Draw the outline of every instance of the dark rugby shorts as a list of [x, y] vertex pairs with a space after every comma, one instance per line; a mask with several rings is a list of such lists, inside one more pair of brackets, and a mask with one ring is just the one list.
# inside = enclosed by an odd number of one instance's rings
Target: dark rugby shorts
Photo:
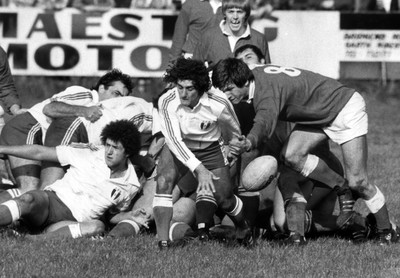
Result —
[[28, 145], [36, 144], [43, 145], [43, 138], [41, 126], [35, 118], [28, 112], [21, 114], [16, 116], [10, 119], [5, 125], [2, 130], [1, 135], [1, 143], [4, 145], [21, 145], [30, 144]]
[[54, 147], [60, 145], [68, 145], [73, 142], [78, 143], [88, 143], [88, 136], [86, 128], [79, 117], [64, 117], [58, 118], [53, 120], [48, 129], [46, 135], [44, 143], [45, 146]]
[[52, 224], [62, 221], [77, 221], [74, 216], [73, 216], [71, 211], [59, 198], [55, 192], [47, 190], [43, 190], [47, 195], [49, 200], [49, 204], [48, 209], [49, 213], [48, 217], [42, 227], [43, 228], [44, 228]]

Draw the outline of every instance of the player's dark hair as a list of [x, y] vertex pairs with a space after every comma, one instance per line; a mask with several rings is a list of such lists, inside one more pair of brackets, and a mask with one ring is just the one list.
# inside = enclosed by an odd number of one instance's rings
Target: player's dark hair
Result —
[[250, 0], [222, 0], [222, 13], [225, 17], [225, 12], [229, 9], [233, 8], [242, 9], [246, 14], [245, 18], [248, 19], [251, 13], [251, 4]]
[[254, 52], [259, 60], [260, 62], [263, 58], [264, 60], [264, 54], [263, 56], [261, 49], [256, 46], [252, 44], [246, 44], [242, 46], [241, 46], [235, 50], [234, 55], [236, 57], [240, 54], [246, 50], [250, 49], [251, 50]]
[[240, 88], [244, 87], [247, 82], [253, 80], [254, 76], [252, 72], [249, 68], [247, 64], [242, 61], [242, 60], [234, 58], [228, 58], [221, 60], [214, 66], [212, 76], [212, 80], [213, 86], [223, 91], [228, 85], [233, 84]]
[[126, 120], [119, 120], [108, 123], [103, 129], [100, 136], [101, 141], [104, 146], [108, 138], [114, 142], [120, 142], [124, 148], [126, 153], [130, 157], [134, 155], [138, 154], [141, 147], [141, 135], [136, 127], [133, 122]]
[[195, 89], [196, 89], [200, 96], [210, 89], [211, 85], [208, 71], [203, 62], [199, 60], [187, 59], [183, 57], [179, 57], [179, 58], [175, 60], [173, 64], [170, 65], [165, 74], [163, 78], [164, 82], [168, 84], [176, 84], [180, 80], [191, 80]]
[[100, 78], [95, 86], [91, 88], [97, 91], [99, 90], [100, 85], [103, 85], [105, 89], [109, 89], [107, 88], [111, 86], [117, 81], [121, 81], [125, 86], [130, 94], [133, 90], [134, 86], [132, 79], [129, 75], [123, 73], [118, 69], [114, 68], [101, 77]]

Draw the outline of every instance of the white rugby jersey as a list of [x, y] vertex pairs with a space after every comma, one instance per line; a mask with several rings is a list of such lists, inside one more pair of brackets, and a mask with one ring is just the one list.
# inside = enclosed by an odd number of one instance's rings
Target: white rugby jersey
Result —
[[127, 96], [125, 97], [112, 98], [100, 102], [103, 109], [103, 115], [95, 122], [91, 122], [80, 116], [80, 118], [87, 131], [89, 142], [97, 145], [101, 145], [100, 139], [100, 135], [103, 128], [112, 121], [125, 119], [133, 122], [140, 133], [146, 133], [155, 134], [160, 130], [157, 110], [153, 106], [153, 104], [144, 100], [144, 99], [131, 96]]
[[66, 103], [71, 105], [88, 106], [96, 105], [99, 101], [99, 96], [97, 91], [88, 89], [80, 86], [72, 86], [67, 88], [63, 91], [52, 96], [52, 97], [45, 100], [35, 105], [28, 110], [41, 126], [44, 134], [47, 130], [50, 124], [52, 119], [44, 114], [43, 111], [44, 106], [53, 101], [57, 101]]
[[233, 109], [232, 105], [223, 93], [215, 89], [210, 90], [202, 95], [197, 105], [192, 109], [181, 104], [177, 88], [173, 88], [160, 97], [158, 104], [161, 129], [164, 135], [169, 148], [182, 163], [184, 163], [192, 172], [201, 163], [194, 155], [190, 149], [202, 149], [217, 141], [230, 140], [234, 135], [238, 136], [241, 134], [239, 122]]
[[121, 211], [127, 210], [132, 200], [141, 188], [133, 166], [128, 159], [128, 168], [124, 177], [110, 179], [111, 172], [105, 162], [105, 152], [103, 147], [99, 147], [99, 150], [95, 151], [90, 150], [86, 144], [74, 144], [76, 147], [68, 146], [56, 146], [57, 156], [62, 166], [71, 165], [63, 178], [44, 188], [44, 190], [54, 191], [61, 200], [71, 211], [78, 222], [97, 219], [103, 215], [108, 209], [112, 208]]

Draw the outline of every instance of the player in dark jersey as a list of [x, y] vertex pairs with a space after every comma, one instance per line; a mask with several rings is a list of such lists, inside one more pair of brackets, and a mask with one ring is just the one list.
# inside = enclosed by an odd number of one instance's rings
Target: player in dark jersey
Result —
[[[214, 69], [212, 79], [214, 86], [224, 91], [232, 103], [237, 103], [246, 98], [252, 98], [256, 114], [253, 127], [246, 137], [242, 136], [230, 141], [230, 149], [238, 154], [256, 148], [264, 138], [273, 134], [278, 120], [296, 123], [295, 127], [286, 141], [281, 153], [284, 163], [291, 168], [304, 176], [326, 184], [337, 191], [341, 211], [337, 221], [338, 227], [342, 227], [350, 220], [354, 203], [349, 187], [355, 191], [359, 197], [365, 200], [367, 206], [375, 217], [378, 231], [378, 242], [384, 244], [392, 242], [391, 235], [391, 225], [384, 195], [378, 188], [368, 182], [366, 162], [367, 158], [367, 147], [366, 136], [368, 129], [368, 121], [364, 100], [360, 94], [335, 80], [310, 71], [274, 65], [267, 65], [256, 67], [252, 70], [242, 61], [234, 58], [227, 58], [219, 62]], [[336, 173], [319, 157], [310, 153], [311, 149], [327, 138], [339, 144], [342, 150], [347, 179]]]

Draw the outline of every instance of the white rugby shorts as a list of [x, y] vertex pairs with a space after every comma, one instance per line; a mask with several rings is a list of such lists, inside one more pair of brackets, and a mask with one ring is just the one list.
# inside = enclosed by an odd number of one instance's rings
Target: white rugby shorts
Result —
[[366, 110], [366, 105], [363, 97], [356, 91], [334, 120], [330, 125], [323, 128], [323, 130], [331, 140], [338, 144], [342, 144], [362, 135], [366, 135], [368, 132], [368, 116]]

